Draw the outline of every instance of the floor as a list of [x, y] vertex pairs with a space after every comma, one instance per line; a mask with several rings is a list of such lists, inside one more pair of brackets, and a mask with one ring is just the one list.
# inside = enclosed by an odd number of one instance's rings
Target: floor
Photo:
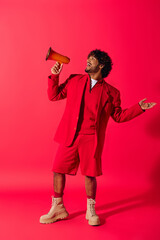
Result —
[[64, 203], [69, 215], [68, 219], [51, 224], [39, 224], [39, 217], [49, 211], [51, 204], [51, 199], [52, 191], [49, 189], [38, 190], [34, 189], [22, 190], [4, 190], [0, 192], [0, 208], [1, 212], [0, 225], [0, 239], [5, 240], [12, 240], [57, 239], [61, 240], [62, 239], [92, 239], [125, 240], [160, 240], [160, 203], [159, 192], [157, 193], [153, 190], [142, 192], [144, 191], [132, 189], [110, 188], [99, 187], [99, 188], [96, 200], [96, 211], [99, 216], [101, 221], [101, 225], [94, 227], [89, 225], [85, 219], [86, 203], [86, 198], [84, 189], [80, 187], [76, 189], [68, 188], [65, 190]]

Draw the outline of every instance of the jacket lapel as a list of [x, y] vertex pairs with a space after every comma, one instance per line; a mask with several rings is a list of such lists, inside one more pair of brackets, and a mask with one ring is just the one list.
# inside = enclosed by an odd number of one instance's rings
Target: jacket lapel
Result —
[[78, 100], [77, 98], [77, 103], [80, 105], [75, 107], [79, 107], [77, 108], [80, 109], [80, 106], [84, 90], [85, 86], [87, 82], [87, 75], [84, 76], [84, 75], [80, 77], [80, 80], [79, 78], [77, 85], [78, 83], [77, 89], [77, 93], [76, 91], [77, 96]]
[[98, 103], [98, 108], [97, 110], [96, 119], [95, 123], [97, 124], [100, 114], [102, 109], [106, 103], [107, 102], [109, 102], [109, 95], [110, 97], [109, 92], [108, 84], [103, 80], [101, 89], [99, 98]]

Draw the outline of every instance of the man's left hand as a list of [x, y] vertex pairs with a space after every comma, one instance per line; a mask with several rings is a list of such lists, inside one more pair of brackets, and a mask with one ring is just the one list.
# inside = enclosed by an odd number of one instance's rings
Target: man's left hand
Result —
[[139, 104], [143, 110], [149, 109], [156, 105], [158, 103], [152, 102], [148, 103], [144, 102], [147, 98], [144, 99], [139, 102]]

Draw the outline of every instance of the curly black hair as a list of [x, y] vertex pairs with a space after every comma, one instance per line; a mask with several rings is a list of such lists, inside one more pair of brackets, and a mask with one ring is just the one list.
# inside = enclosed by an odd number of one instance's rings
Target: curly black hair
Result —
[[99, 64], [103, 64], [104, 66], [101, 71], [102, 77], [103, 78], [107, 77], [109, 74], [112, 68], [113, 63], [112, 62], [111, 58], [109, 57], [108, 53], [105, 52], [98, 49], [96, 49], [94, 50], [89, 53], [87, 58], [90, 58], [88, 57], [93, 56], [98, 60]]

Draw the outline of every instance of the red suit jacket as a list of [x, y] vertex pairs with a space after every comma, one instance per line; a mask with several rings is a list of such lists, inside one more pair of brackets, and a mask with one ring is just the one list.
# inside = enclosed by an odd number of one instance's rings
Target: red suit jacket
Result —
[[[48, 96], [50, 101], [55, 101], [63, 99], [67, 97], [66, 107], [62, 118], [55, 135], [54, 140], [67, 146], [71, 145], [73, 141], [77, 127], [82, 97], [85, 85], [87, 78], [90, 80], [89, 74], [72, 74], [67, 78], [65, 82], [59, 85], [59, 75], [53, 75], [53, 74], [48, 77]], [[143, 111], [138, 103], [128, 108], [122, 110], [121, 106], [120, 91], [114, 87], [109, 84], [103, 79], [103, 82], [101, 86], [101, 90], [99, 98], [97, 105], [97, 110], [95, 124], [96, 128], [95, 141], [95, 145], [93, 153], [95, 158], [101, 158], [105, 137], [105, 133], [108, 121], [110, 116], [117, 122], [119, 123], [128, 121], [143, 113]]]

